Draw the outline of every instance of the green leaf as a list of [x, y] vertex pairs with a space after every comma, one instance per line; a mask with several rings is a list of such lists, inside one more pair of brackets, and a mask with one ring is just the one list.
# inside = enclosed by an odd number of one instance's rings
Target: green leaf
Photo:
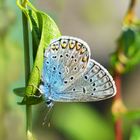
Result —
[[33, 105], [41, 103], [43, 101], [42, 97], [39, 97], [35, 96], [37, 97], [31, 96], [27, 96], [29, 97], [24, 97], [22, 101], [17, 103], [20, 105], [28, 105], [26, 104], [30, 105]]
[[123, 31], [119, 39], [118, 40], [119, 45], [120, 47], [123, 46], [124, 47], [124, 51], [127, 52], [128, 47], [132, 45], [134, 43], [135, 39], [135, 34], [134, 30], [133, 30], [130, 28], [124, 30]]
[[118, 40], [117, 44], [117, 48], [115, 52], [111, 55], [111, 64], [112, 68], [116, 70], [117, 72], [122, 73], [120, 74], [126, 73], [133, 69], [136, 65], [140, 63], [140, 26], [138, 23], [137, 25], [133, 25], [128, 27], [123, 28], [122, 32]]
[[134, 125], [132, 129], [132, 131], [131, 135], [130, 140], [140, 140], [140, 126], [136, 125]]
[[131, 110], [133, 111], [128, 111], [122, 115], [125, 115], [122, 117], [133, 120], [138, 119], [140, 119], [140, 110]]
[[20, 87], [22, 88], [16, 88], [12, 91], [18, 96], [23, 97], [25, 96], [25, 87]]
[[38, 10], [28, 1], [27, 3], [27, 7], [26, 9], [20, 4], [19, 0], [17, 0], [17, 4], [22, 11], [23, 12], [24, 12], [27, 17], [28, 21], [29, 21], [30, 27], [32, 33], [33, 41], [33, 56], [35, 60], [34, 63], [33, 68], [30, 75], [28, 83], [28, 86], [26, 87], [26, 91], [25, 93], [27, 96], [35, 94], [37, 90], [37, 88], [36, 88], [40, 82], [41, 75], [43, 63], [43, 53], [45, 48], [47, 48], [50, 43], [51, 40], [60, 36], [61, 36], [60, 32], [56, 24], [50, 16], [49, 16], [45, 13]]

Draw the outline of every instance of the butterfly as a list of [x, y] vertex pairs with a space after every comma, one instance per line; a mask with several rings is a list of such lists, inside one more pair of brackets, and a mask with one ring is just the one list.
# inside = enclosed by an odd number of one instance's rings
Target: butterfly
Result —
[[45, 51], [44, 54], [43, 68], [42, 72], [41, 83], [39, 86], [39, 89], [42, 95], [48, 106], [49, 107], [53, 106], [54, 102], [84, 102], [104, 100], [113, 96], [116, 94], [116, 87], [112, 77], [109, 73], [104, 67], [94, 60], [90, 58], [91, 52], [90, 54], [90, 49], [87, 43], [82, 40], [78, 38], [67, 36], [62, 36], [57, 39], [53, 40]]

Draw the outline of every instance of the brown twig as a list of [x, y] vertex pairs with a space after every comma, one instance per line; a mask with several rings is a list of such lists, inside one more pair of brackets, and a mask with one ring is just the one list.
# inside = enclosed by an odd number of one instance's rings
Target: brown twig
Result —
[[[116, 85], [117, 89], [117, 93], [114, 99], [114, 102], [112, 106], [112, 112], [115, 118], [115, 127], [114, 125], [115, 131], [115, 140], [121, 140], [123, 139], [122, 130], [122, 117], [121, 119], [122, 114], [126, 112], [127, 110], [123, 103], [122, 99], [121, 90], [121, 71], [120, 73], [116, 71], [118, 70], [114, 70], [114, 78]], [[135, 20], [135, 14], [134, 9], [136, 5], [136, 1], [138, 0], [130, 0], [130, 3], [125, 17], [123, 22], [125, 27], [125, 25], [131, 25]]]
[[135, 9], [137, 1], [138, 0], [131, 0], [129, 5], [128, 9], [124, 18], [124, 24], [127, 24], [128, 25], [134, 22], [135, 20]]
[[138, 0], [131, 0], [129, 6], [127, 13], [133, 13], [136, 5], [136, 1]]

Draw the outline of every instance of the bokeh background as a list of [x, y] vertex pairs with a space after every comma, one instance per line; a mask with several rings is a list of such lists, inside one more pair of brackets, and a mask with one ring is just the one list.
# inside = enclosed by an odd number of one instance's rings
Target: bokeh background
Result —
[[[128, 7], [129, 1], [125, 0], [112, 1], [112, 0], [72, 0], [40, 0], [36, 1], [32, 1], [39, 9], [48, 13], [56, 22], [63, 35], [69, 35], [81, 38], [87, 42], [91, 49], [92, 58], [99, 62], [107, 68], [109, 68], [109, 60], [110, 54], [116, 49], [116, 41], [121, 31], [122, 21]], [[22, 28], [21, 15], [20, 11], [16, 5], [16, 0], [0, 0], [0, 140], [25, 140], [25, 124], [26, 126], [25, 106], [20, 106], [16, 103], [22, 99], [13, 94], [13, 89], [17, 87], [24, 87], [24, 64]], [[112, 98], [104, 101], [89, 103], [57, 103], [49, 114], [47, 125], [42, 126], [43, 119], [47, 111], [47, 109], [44, 103], [33, 106], [33, 130], [34, 134], [38, 140], [110, 140], [114, 140], [114, 128], [113, 119], [111, 112]], [[122, 77], [122, 89], [124, 104], [130, 109], [140, 109], [140, 64], [131, 72]], [[124, 139], [128, 140], [131, 133], [132, 126], [135, 124], [139, 124], [139, 121], [134, 121], [124, 120], [123, 129]], [[140, 2], [139, 0], [136, 8], [136, 12], [139, 18], [140, 16]], [[50, 127], [48, 127], [48, 123], [50, 123]]]

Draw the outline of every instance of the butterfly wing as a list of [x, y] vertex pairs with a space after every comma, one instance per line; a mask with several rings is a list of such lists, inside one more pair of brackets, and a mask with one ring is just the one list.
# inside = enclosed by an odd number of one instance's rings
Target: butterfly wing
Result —
[[43, 66], [42, 79], [45, 84], [50, 84], [53, 89], [60, 90], [60, 91], [64, 90], [72, 84], [85, 70], [87, 66], [90, 55], [89, 52], [90, 52], [87, 44], [83, 41], [79, 39], [72, 37], [63, 36], [58, 39], [53, 41], [52, 42], [44, 54], [44, 61]]
[[[113, 82], [112, 78], [105, 68], [95, 61], [90, 59], [90, 51], [88, 45], [83, 41], [77, 38], [65, 36], [63, 36], [58, 39], [53, 41], [45, 52], [44, 55], [44, 61], [43, 66], [42, 79], [44, 83], [44, 89], [49, 85], [50, 90], [46, 90], [50, 92], [49, 96], [46, 92], [47, 98], [48, 98], [54, 101], [65, 102], [74, 102], [79, 101], [83, 102], [88, 101], [95, 101], [105, 99], [110, 97], [114, 95], [116, 91], [114, 82]], [[46, 91], [45, 89], [44, 92]]]
[[56, 101], [77, 102], [78, 102], [97, 101], [106, 99], [111, 97], [115, 95], [116, 93], [116, 89], [115, 84], [111, 76], [107, 70], [105, 68], [95, 61], [91, 59], [89, 65], [84, 73], [70, 86], [66, 89], [57, 95], [60, 95], [58, 96], [55, 95], [54, 97]]

